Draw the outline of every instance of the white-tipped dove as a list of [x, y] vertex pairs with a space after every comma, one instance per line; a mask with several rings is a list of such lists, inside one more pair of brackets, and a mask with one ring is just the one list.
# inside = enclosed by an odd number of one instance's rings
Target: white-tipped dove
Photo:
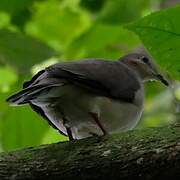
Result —
[[43, 117], [48, 120], [51, 125], [57, 129], [63, 134], [68, 136], [70, 140], [76, 139], [80, 139], [95, 135], [101, 136], [110, 133], [129, 130], [135, 127], [140, 119], [143, 110], [144, 94], [144, 82], [150, 80], [158, 80], [168, 86], [168, 82], [159, 73], [154, 65], [149, 58], [142, 54], [137, 54], [129, 54], [116, 61], [113, 61], [101, 59], [88, 59], [75, 62], [58, 63], [38, 72], [30, 81], [25, 82], [21, 91], [13, 95], [7, 99], [8, 102], [17, 105], [28, 104], [38, 113]]

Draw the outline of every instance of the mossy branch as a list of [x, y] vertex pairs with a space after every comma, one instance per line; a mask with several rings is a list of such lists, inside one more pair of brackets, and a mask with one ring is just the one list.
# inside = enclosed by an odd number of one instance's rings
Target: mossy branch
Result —
[[111, 135], [109, 136], [98, 138], [89, 138], [82, 140], [71, 142], [66, 142], [24, 149], [18, 151], [5, 153], [0, 153], [0, 180], [37, 180], [41, 179], [52, 180], [101, 180], [110, 179], [117, 180], [121, 179], [125, 180], [130, 179], [141, 179], [145, 180], [158, 179], [169, 179], [171, 178], [176, 179], [180, 178], [180, 125], [173, 125], [173, 126], [154, 128], [149, 128], [142, 130], [135, 130], [124, 133]]

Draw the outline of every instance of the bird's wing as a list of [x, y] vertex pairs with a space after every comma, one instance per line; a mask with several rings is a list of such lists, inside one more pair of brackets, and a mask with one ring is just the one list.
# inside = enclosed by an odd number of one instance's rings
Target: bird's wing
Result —
[[60, 130], [61, 133], [65, 133], [62, 130], [54, 125], [54, 119], [49, 119], [46, 113], [46, 110], [41, 107], [35, 104], [31, 103], [31, 98], [39, 97], [37, 95], [43, 91], [49, 90], [47, 88], [59, 87], [70, 84], [84, 88], [89, 91], [89, 92], [99, 96], [104, 96], [127, 102], [132, 102], [134, 99], [135, 92], [139, 89], [140, 85], [134, 73], [127, 68], [126, 66], [119, 62], [115, 62], [100, 60], [83, 60], [85, 61], [66, 63], [60, 63], [49, 67], [41, 71], [34, 76], [31, 80], [24, 83], [23, 87], [24, 89], [7, 99], [7, 101], [17, 104], [29, 103], [34, 110], [47, 120], [54, 127]]
[[49, 124], [50, 125], [55, 129], [59, 131], [60, 133], [61, 134], [66, 136], [68, 135], [63, 132], [65, 131], [63, 131], [53, 123], [53, 120], [49, 118], [46, 114], [44, 109], [34, 104], [30, 103], [29, 103], [32, 109], [46, 120], [47, 120], [47, 121]]
[[46, 71], [52, 78], [59, 79], [64, 79], [77, 86], [80, 86], [85, 88], [92, 93], [95, 93], [96, 95], [109, 97], [115, 99], [127, 102], [133, 102], [136, 91], [140, 88], [140, 84], [135, 73], [132, 71], [125, 65], [119, 61], [115, 61], [97, 60], [82, 60], [84, 61], [65, 63], [61, 63], [53, 65], [47, 68]]
[[53, 123], [53, 120], [48, 117], [44, 108], [42, 108], [42, 107], [32, 103], [31, 100], [39, 96], [42, 92], [43, 91], [47, 91], [54, 87], [60, 87], [64, 85], [64, 83], [61, 79], [57, 79], [49, 77], [45, 70], [43, 70], [39, 72], [34, 76], [32, 78], [30, 81], [26, 81], [23, 85], [23, 89], [9, 97], [6, 101], [12, 104], [19, 105], [28, 103], [34, 111], [40, 115], [53, 127], [58, 130], [61, 134], [66, 135], [64, 131], [63, 132], [61, 128], [59, 128], [60, 124], [58, 127]]

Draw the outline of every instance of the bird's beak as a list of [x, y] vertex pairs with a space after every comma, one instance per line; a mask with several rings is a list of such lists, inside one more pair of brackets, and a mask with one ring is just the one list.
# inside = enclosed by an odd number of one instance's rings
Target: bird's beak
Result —
[[167, 80], [160, 74], [157, 74], [155, 75], [157, 80], [161, 81], [164, 85], [168, 86], [169, 84]]

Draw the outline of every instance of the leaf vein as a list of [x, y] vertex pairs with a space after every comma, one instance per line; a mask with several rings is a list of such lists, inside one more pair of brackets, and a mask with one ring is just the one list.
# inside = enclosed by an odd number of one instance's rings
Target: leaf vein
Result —
[[170, 31], [163, 29], [155, 27], [149, 26], [136, 26], [134, 27], [139, 28], [150, 29], [154, 30], [167, 33], [172, 34], [176, 36], [179, 36], [180, 38], [180, 34], [175, 32]]

